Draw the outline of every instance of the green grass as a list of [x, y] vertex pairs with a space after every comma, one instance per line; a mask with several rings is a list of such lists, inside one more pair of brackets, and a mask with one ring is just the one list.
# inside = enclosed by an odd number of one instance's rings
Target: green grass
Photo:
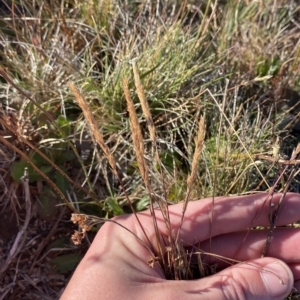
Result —
[[[275, 137], [287, 138], [289, 132], [280, 125], [285, 118], [285, 112], [280, 102], [282, 90], [288, 88], [295, 89], [299, 83], [299, 54], [297, 18], [299, 11], [284, 1], [245, 1], [232, 0], [216, 4], [212, 1], [199, 5], [200, 1], [162, 1], [159, 7], [146, 1], [115, 1], [111, 0], [70, 2], [52, 1], [51, 6], [45, 1], [19, 1], [13, 5], [7, 3], [7, 15], [0, 20], [0, 45], [1, 69], [25, 92], [21, 93], [2, 77], [0, 83], [3, 121], [0, 126], [4, 136], [11, 135], [17, 137], [7, 139], [10, 145], [0, 144], [4, 151], [20, 149], [24, 156], [17, 154], [10, 164], [3, 167], [3, 177], [9, 175], [11, 180], [4, 180], [7, 191], [16, 190], [25, 166], [29, 167], [31, 192], [46, 205], [39, 205], [38, 216], [44, 216], [53, 202], [67, 203], [78, 211], [106, 218], [130, 211], [126, 201], [127, 196], [138, 211], [148, 208], [150, 199], [140, 174], [131, 136], [127, 109], [122, 83], [123, 79], [127, 78], [143, 134], [146, 160], [149, 168], [152, 190], [157, 194], [166, 195], [168, 201], [176, 203], [185, 199], [188, 178], [194, 153], [199, 117], [205, 117], [206, 134], [197, 173], [191, 194], [191, 199], [222, 195], [244, 194], [256, 190], [268, 190], [280, 170], [278, 165], [256, 158], [255, 155], [267, 153], [271, 158]], [[90, 133], [82, 112], [68, 86], [69, 81], [73, 81], [87, 101], [108, 146], [117, 163], [118, 172], [124, 186], [123, 190]], [[132, 66], [133, 60], [137, 66], [156, 130], [161, 165], [153, 163], [152, 145], [135, 87]], [[288, 154], [292, 147], [283, 143], [281, 150]], [[50, 189], [55, 196], [50, 199], [43, 197]], [[38, 150], [52, 161], [52, 165], [39, 154]], [[289, 143], [297, 143], [297, 137], [292, 136]], [[32, 164], [43, 173], [37, 173]], [[7, 192], [7, 203], [11, 198]]]

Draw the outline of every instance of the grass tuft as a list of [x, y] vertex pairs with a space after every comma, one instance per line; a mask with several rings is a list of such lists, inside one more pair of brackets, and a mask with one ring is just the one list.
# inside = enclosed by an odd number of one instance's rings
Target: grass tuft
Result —
[[[299, 176], [295, 170], [299, 163], [297, 146], [299, 141], [299, 34], [299, 9], [290, 1], [196, 1], [123, 1], [113, 0], [70, 2], [35, 0], [17, 2], [5, 0], [0, 8], [0, 187], [4, 192], [0, 199], [0, 205], [6, 215], [12, 212], [19, 227], [26, 216], [22, 182], [24, 168], [28, 168], [28, 187], [34, 213], [32, 217], [37, 228], [27, 228], [29, 238], [49, 225], [48, 238], [40, 241], [38, 235], [40, 262], [35, 256], [33, 265], [27, 267], [24, 262], [17, 267], [31, 272], [53, 258], [41, 255], [46, 249], [59, 259], [63, 247], [72, 262], [74, 249], [65, 240], [58, 246], [49, 244], [52, 238], [60, 241], [61, 232], [68, 236], [70, 229], [64, 223], [70, 213], [62, 207], [67, 206], [83, 218], [84, 235], [81, 230], [75, 238], [83, 244], [81, 249], [83, 253], [92, 235], [90, 225], [101, 224], [117, 215], [133, 212], [138, 220], [137, 212], [150, 208], [157, 241], [156, 249], [148, 249], [151, 256], [149, 264], [159, 261], [168, 279], [189, 279], [214, 273], [201, 260], [202, 253], [196, 246], [191, 253], [184, 248], [172, 230], [168, 209], [173, 203], [183, 202], [182, 222], [189, 202], [195, 199], [225, 195], [241, 195], [268, 191], [270, 195], [275, 191], [299, 191]], [[157, 209], [161, 210], [170, 239], [166, 242], [160, 235], [155, 216]], [[22, 293], [21, 284], [3, 291], [13, 299], [17, 299]], [[44, 294], [58, 298], [58, 289], [47, 288], [50, 284], [50, 278], [45, 284]], [[6, 271], [8, 278], [16, 278], [12, 271]], [[11, 267], [19, 261], [17, 257], [11, 261]], [[270, 225], [270, 239], [275, 220]], [[70, 275], [67, 268], [63, 282]], [[211, 211], [211, 228], [215, 224]]]

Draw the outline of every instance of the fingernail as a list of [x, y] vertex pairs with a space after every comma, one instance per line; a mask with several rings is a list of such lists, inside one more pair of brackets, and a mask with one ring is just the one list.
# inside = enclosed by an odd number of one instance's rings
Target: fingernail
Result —
[[268, 292], [270, 296], [274, 297], [278, 297], [282, 295], [286, 295], [287, 292], [289, 292], [291, 279], [292, 274], [288, 267], [283, 264], [279, 262], [273, 262], [273, 263], [266, 265], [261, 272], [261, 276]]

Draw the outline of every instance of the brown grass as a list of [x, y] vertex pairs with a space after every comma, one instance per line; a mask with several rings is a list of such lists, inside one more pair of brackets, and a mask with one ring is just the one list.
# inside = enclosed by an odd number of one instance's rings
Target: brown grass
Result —
[[[128, 196], [123, 185], [120, 177], [118, 173], [116, 163], [114, 158], [109, 149], [105, 143], [102, 133], [99, 130], [98, 125], [95, 119], [89, 106], [84, 98], [76, 87], [74, 83], [70, 82], [69, 86], [73, 93], [78, 104], [82, 110], [91, 132], [91, 134], [95, 139], [95, 140], [102, 150], [111, 167], [114, 174], [118, 179], [125, 194], [127, 202], [139, 224], [142, 229], [146, 239], [150, 242], [148, 236], [144, 230], [142, 225]], [[136, 139], [137, 150], [140, 150], [140, 145]], [[143, 143], [143, 139], [139, 142]], [[147, 174], [145, 169], [144, 174]], [[141, 155], [141, 152], [138, 153]]]
[[139, 170], [142, 177], [145, 185], [149, 193], [151, 193], [151, 188], [148, 174], [149, 173], [146, 161], [144, 157], [145, 153], [143, 136], [141, 130], [133, 102], [131, 98], [130, 92], [128, 86], [128, 80], [124, 78], [123, 85], [124, 93], [130, 118], [130, 128], [132, 136], [133, 143], [136, 154], [138, 165]]
[[73, 93], [75, 97], [75, 99], [82, 110], [85, 118], [92, 134], [92, 135], [95, 139], [97, 143], [101, 148], [111, 167], [114, 173], [118, 178], [117, 166], [116, 168], [116, 163], [109, 149], [105, 143], [103, 136], [99, 130], [98, 125], [89, 106], [73, 82], [69, 82], [69, 87]]
[[[267, 188], [271, 195], [276, 188], [285, 193], [300, 161], [297, 154], [289, 159], [265, 155], [266, 141], [274, 134], [279, 134], [271, 117], [275, 112], [270, 104], [268, 114], [264, 114], [263, 101], [267, 98], [276, 98], [275, 90], [299, 85], [299, 24], [296, 18], [300, 11], [288, 1], [234, 1], [225, 7], [222, 1], [207, 1], [206, 7], [197, 1], [164, 1], [169, 4], [160, 8], [156, 1], [142, 1], [138, 4], [125, 1], [81, 1], [76, 9], [52, 0], [55, 10], [42, 0], [37, 2], [40, 6], [36, 12], [35, 2], [22, 0], [17, 3], [5, 0], [12, 13], [1, 20], [0, 48], [1, 54], [1, 101], [29, 100], [31, 104], [17, 108], [18, 121], [15, 128], [5, 119], [7, 111], [0, 111], [0, 125], [4, 129], [0, 136], [1, 178], [3, 214], [16, 215], [16, 223], [21, 229], [26, 215], [25, 198], [21, 184], [12, 180], [10, 166], [20, 159], [27, 161], [43, 179], [29, 184], [34, 211], [43, 189], [47, 186], [53, 194], [48, 191], [49, 202], [58, 194], [72, 210], [91, 207], [103, 217], [107, 198], [106, 194], [100, 196], [88, 180], [97, 181], [103, 173], [111, 197], [116, 197], [116, 203], [134, 212], [136, 202], [148, 194], [157, 241], [156, 250], [148, 249], [154, 263], [157, 254], [161, 257], [166, 277], [172, 279], [192, 279], [192, 257], [173, 235], [168, 210], [169, 200], [183, 200], [182, 223], [188, 202], [198, 197], [258, 192], [246, 190], [249, 173], [257, 174], [261, 177], [257, 190]], [[66, 86], [71, 79], [70, 88], [82, 110], [93, 140], [97, 142], [109, 163], [113, 179], [108, 178], [105, 166], [96, 171], [97, 159], [82, 163], [72, 140], [75, 134], [60, 136], [74, 152], [80, 164], [80, 178], [71, 173], [69, 163], [58, 163], [45, 155], [39, 142], [57, 131], [56, 118], [66, 108], [73, 108], [73, 98]], [[3, 287], [13, 300], [26, 292], [22, 288], [32, 285], [31, 277], [37, 267], [44, 268], [49, 258], [44, 252], [52, 241], [62, 232], [67, 236], [71, 230], [60, 223], [61, 213], [51, 225], [46, 238], [34, 237], [39, 245], [25, 248], [14, 257], [8, 276], [15, 288]], [[58, 189], [53, 179], [42, 172], [27, 153], [28, 148], [37, 153], [57, 172], [70, 183], [70, 196]], [[22, 135], [21, 117], [31, 117], [34, 130], [41, 133], [38, 140]], [[155, 214], [158, 207], [162, 213], [171, 241], [163, 241], [156, 225]], [[29, 267], [28, 280], [25, 284], [20, 277], [27, 267], [17, 258], [25, 255], [34, 263]], [[200, 272], [204, 276], [211, 273], [201, 261], [202, 251], [194, 251]], [[274, 215], [266, 245], [267, 250], [281, 205], [269, 211]], [[231, 80], [224, 83], [213, 74], [220, 64], [224, 67], [223, 76]], [[50, 130], [43, 130], [38, 123], [38, 114], [45, 114]], [[130, 120], [132, 143], [129, 139], [124, 99], [126, 99]], [[189, 162], [185, 170], [176, 160], [177, 153]], [[204, 138], [218, 140], [210, 150], [208, 142], [203, 150]], [[115, 134], [120, 138], [113, 150], [108, 146]], [[249, 124], [256, 127], [250, 138], [244, 130]], [[276, 184], [268, 184], [269, 174], [275, 173]], [[134, 93], [138, 96], [143, 116], [132, 100], [136, 100]], [[257, 168], [257, 160], [269, 170], [265, 173]], [[121, 173], [131, 180], [124, 189]], [[76, 131], [78, 121], [77, 114], [70, 127]], [[76, 86], [85, 86], [87, 93], [83, 96]], [[89, 216], [93, 224], [106, 222], [105, 218], [96, 220]], [[114, 188], [111, 182], [116, 182], [115, 177], [119, 180], [121, 187]], [[255, 122], [249, 122], [253, 112], [257, 115]], [[127, 65], [128, 56], [137, 62]], [[29, 234], [40, 228], [26, 228]], [[148, 131], [142, 131], [144, 118]], [[35, 223], [43, 222], [38, 217], [33, 216]], [[99, 105], [87, 99], [99, 99]], [[264, 98], [264, 92], [271, 90], [271, 94]], [[109, 209], [105, 211], [110, 217], [114, 215]], [[220, 149], [224, 140], [229, 145]], [[211, 227], [213, 224], [213, 208], [211, 214]], [[63, 288], [67, 277], [61, 280]], [[113, 124], [112, 132], [106, 129]], [[173, 159], [171, 168], [168, 158]], [[12, 153], [3, 152], [4, 147]], [[128, 85], [136, 89], [130, 91]], [[261, 130], [266, 124], [268, 128]]]

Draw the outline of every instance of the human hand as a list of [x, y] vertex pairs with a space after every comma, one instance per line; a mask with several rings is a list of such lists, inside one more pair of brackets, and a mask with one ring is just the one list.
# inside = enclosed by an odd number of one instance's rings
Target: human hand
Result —
[[[215, 199], [213, 224], [211, 230], [212, 237], [211, 253], [238, 260], [248, 262], [232, 265], [213, 275], [201, 279], [188, 281], [184, 280], [177, 281], [166, 280], [162, 271], [157, 262], [151, 269], [147, 263], [149, 256], [149, 252], [136, 237], [116, 224], [108, 222], [102, 226], [85, 256], [77, 268], [63, 294], [61, 299], [114, 299], [221, 299], [277, 299], [281, 300], [289, 294], [293, 286], [297, 288], [296, 281], [300, 280], [300, 253], [299, 248], [300, 230], [295, 228], [276, 228], [269, 248], [265, 258], [260, 258], [269, 230], [250, 231], [247, 239], [243, 242], [248, 228], [255, 226], [269, 226], [269, 201], [264, 204], [267, 194], [254, 195], [239, 197], [221, 197]], [[211, 199], [203, 199], [198, 201], [191, 201], [188, 205], [180, 234], [180, 238], [185, 246], [201, 242], [201, 250], [209, 251]], [[284, 199], [276, 225], [280, 226], [292, 223], [300, 220], [300, 195], [289, 193]], [[124, 215], [114, 219], [130, 230], [146, 243], [146, 239], [134, 215]], [[154, 248], [156, 241], [152, 220], [149, 211], [137, 214]], [[182, 204], [169, 206], [170, 217], [173, 229], [176, 234], [179, 227], [181, 218]], [[159, 228], [163, 235], [167, 236], [168, 232], [160, 212], [156, 211]], [[280, 198], [281, 194], [274, 194], [272, 201], [276, 207]], [[210, 262], [215, 261], [222, 265], [214, 256], [210, 256]], [[252, 224], [254, 218], [262, 206], [262, 209]], [[234, 257], [241, 244], [239, 254]]]

